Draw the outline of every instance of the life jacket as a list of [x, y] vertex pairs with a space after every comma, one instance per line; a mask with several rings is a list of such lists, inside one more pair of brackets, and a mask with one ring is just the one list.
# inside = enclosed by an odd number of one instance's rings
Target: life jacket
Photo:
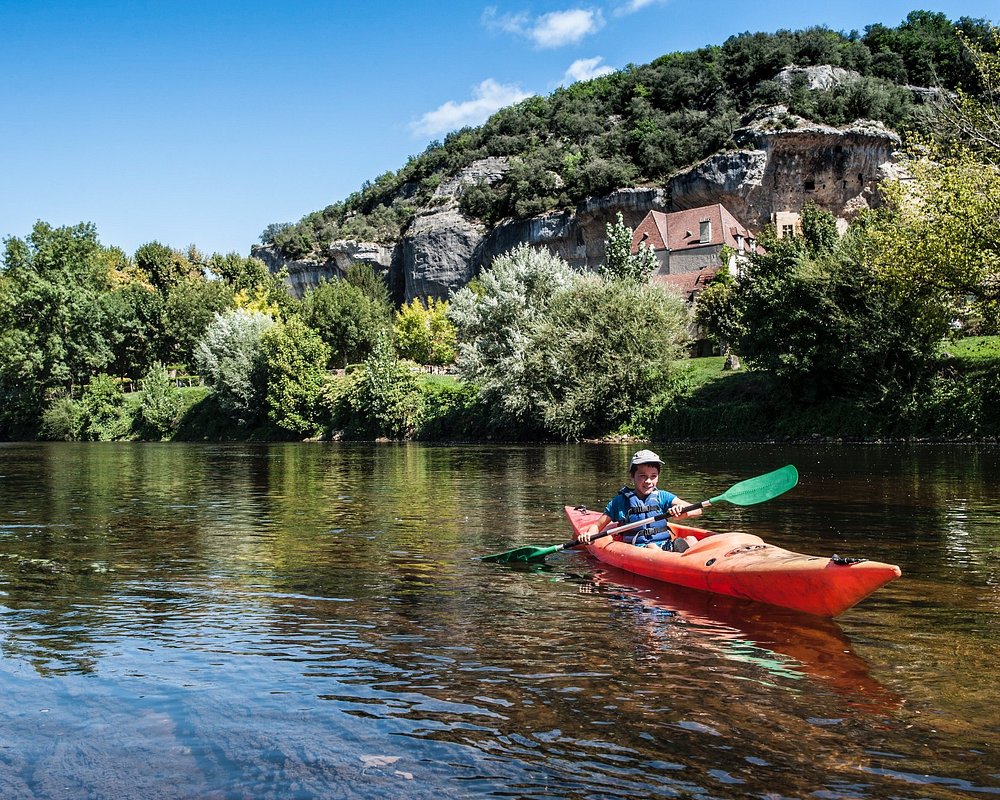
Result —
[[[661, 514], [668, 509], [661, 504], [661, 494], [659, 490], [654, 490], [644, 501], [639, 498], [634, 489], [625, 486], [617, 493], [627, 499], [626, 519], [622, 524], [630, 523]], [[657, 542], [671, 539], [672, 535], [670, 531], [666, 520], [657, 520], [639, 528], [631, 530], [621, 535], [621, 541], [640, 546], [653, 542]]]

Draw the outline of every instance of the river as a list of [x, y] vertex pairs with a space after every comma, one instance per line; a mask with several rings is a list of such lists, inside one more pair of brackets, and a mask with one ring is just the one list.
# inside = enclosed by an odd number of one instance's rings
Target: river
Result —
[[699, 525], [743, 530], [800, 553], [868, 557], [900, 565], [904, 575], [834, 621], [651, 583], [602, 566], [580, 551], [564, 551], [533, 570], [481, 562], [479, 557], [524, 544], [555, 545], [570, 538], [563, 505], [599, 507], [620, 487], [633, 445], [445, 446], [386, 444], [210, 445], [204, 444], [0, 444], [0, 797], [13, 798], [459, 798], [464, 797], [939, 798], [1000, 796], [1000, 448], [987, 446], [711, 445], [654, 446], [668, 463], [660, 484], [692, 502], [717, 495], [739, 480], [794, 462], [801, 483], [782, 497], [754, 507], [712, 506]]

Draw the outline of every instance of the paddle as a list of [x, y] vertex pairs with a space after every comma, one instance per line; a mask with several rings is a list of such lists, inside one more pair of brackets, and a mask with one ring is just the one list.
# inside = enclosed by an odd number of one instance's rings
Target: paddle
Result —
[[[775, 471], [739, 482], [722, 494], [707, 500], [684, 507], [680, 513], [684, 513], [708, 507], [715, 503], [723, 501], [742, 506], [747, 506], [763, 502], [777, 497], [795, 486], [798, 480], [798, 474], [794, 465], [788, 465]], [[545, 547], [524, 546], [500, 553], [482, 557], [480, 560], [497, 563], [504, 563], [536, 561], [556, 552], [578, 546], [583, 543], [575, 540], [563, 544]], [[665, 512], [648, 518], [624, 525], [610, 526], [599, 533], [592, 540], [638, 528], [655, 521], [668, 519], [671, 515]]]

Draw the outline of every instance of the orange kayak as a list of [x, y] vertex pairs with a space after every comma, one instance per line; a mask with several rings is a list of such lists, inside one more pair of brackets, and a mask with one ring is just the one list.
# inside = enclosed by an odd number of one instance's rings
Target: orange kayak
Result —
[[[866, 560], [856, 561], [799, 554], [768, 544], [758, 536], [739, 532], [721, 533], [670, 523], [673, 533], [688, 540], [689, 548], [681, 553], [631, 545], [608, 537], [597, 539], [586, 546], [588, 551], [601, 561], [632, 573], [667, 583], [765, 603], [826, 617], [837, 616], [901, 574], [898, 566]], [[565, 511], [576, 536], [600, 516], [600, 512], [566, 506]]]

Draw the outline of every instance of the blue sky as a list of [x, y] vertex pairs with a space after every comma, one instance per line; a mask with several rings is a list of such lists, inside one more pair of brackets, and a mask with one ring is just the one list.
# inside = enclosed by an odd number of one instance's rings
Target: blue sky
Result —
[[342, 198], [382, 172], [397, 169], [450, 129], [481, 122], [498, 107], [610, 69], [647, 62], [663, 54], [721, 43], [732, 34], [822, 25], [845, 32], [878, 22], [896, 27], [915, 7], [942, 12], [954, 20], [964, 16], [1000, 20], [996, 0], [923, 4], [845, 0], [822, 4], [675, 0], [596, 0], [592, 2], [368, 2], [181, 0], [170, 2], [0, 0], [0, 236], [25, 236], [38, 218], [57, 226], [93, 221], [104, 244], [121, 246], [129, 254], [145, 242], [246, 254], [268, 223], [292, 221]]

